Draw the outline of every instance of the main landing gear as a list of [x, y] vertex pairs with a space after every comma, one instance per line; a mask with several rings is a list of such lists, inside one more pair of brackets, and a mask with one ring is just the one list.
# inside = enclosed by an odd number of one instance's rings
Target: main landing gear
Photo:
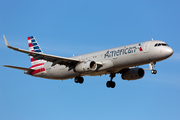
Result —
[[[116, 85], [114, 81], [112, 81], [113, 79], [116, 75], [116, 73], [111, 73], [110, 76], [111, 80], [109, 81], [107, 81], [106, 86], [109, 88], [114, 88]], [[75, 83], [80, 83], [81, 85], [84, 81], [84, 78], [79, 75], [80, 76], [76, 76], [74, 79]]]
[[116, 84], [115, 84], [114, 80], [113, 82], [112, 80], [116, 75], [116, 73], [112, 73], [110, 74], [111, 80], [110, 81], [107, 81], [106, 85], [108, 88], [112, 87], [110, 88], [114, 88]]
[[157, 74], [157, 70], [154, 69], [155, 67], [156, 62], [152, 62], [149, 64], [151, 71], [152, 74]]
[[76, 76], [74, 80], [76, 82], [74, 83], [78, 83], [82, 84], [84, 82], [84, 78], [80, 76]]

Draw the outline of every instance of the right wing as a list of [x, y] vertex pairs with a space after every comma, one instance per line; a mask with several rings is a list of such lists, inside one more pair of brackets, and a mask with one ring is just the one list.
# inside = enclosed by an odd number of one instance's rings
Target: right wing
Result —
[[64, 65], [68, 67], [72, 66], [78, 63], [79, 62], [81, 62], [81, 60], [70, 58], [63, 57], [59, 56], [50, 55], [41, 53], [34, 52], [22, 49], [21, 49], [14, 47], [10, 46], [5, 36], [3, 35], [5, 42], [5, 43], [7, 47], [16, 51], [22, 52], [28, 54], [29, 56], [33, 56], [35, 61], [35, 59], [42, 59], [48, 61], [53, 62], [53, 63], [52, 67], [53, 66], [57, 64]]

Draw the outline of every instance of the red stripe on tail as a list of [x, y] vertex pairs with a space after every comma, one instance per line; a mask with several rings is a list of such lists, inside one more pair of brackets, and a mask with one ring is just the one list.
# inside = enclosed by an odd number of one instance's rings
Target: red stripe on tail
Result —
[[45, 68], [41, 68], [39, 69], [38, 69], [32, 72], [31, 75], [32, 75], [45, 71]]
[[29, 47], [33, 47], [32, 43], [29, 43]]
[[44, 65], [44, 63], [41, 63], [34, 65], [30, 67], [30, 69], [36, 67], [43, 65]]
[[31, 58], [31, 62], [37, 61], [38, 60], [34, 60], [34, 58], [35, 57]]
[[29, 38], [28, 36], [28, 40], [31, 40], [30, 36]]

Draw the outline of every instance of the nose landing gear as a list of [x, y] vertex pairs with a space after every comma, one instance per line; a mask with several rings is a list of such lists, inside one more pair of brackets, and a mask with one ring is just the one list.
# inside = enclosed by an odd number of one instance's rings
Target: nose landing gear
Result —
[[156, 62], [153, 62], [149, 63], [149, 64], [151, 71], [152, 74], [157, 74], [157, 70], [154, 69], [155, 67]]
[[157, 70], [151, 70], [152, 75], [153, 74], [157, 74]]

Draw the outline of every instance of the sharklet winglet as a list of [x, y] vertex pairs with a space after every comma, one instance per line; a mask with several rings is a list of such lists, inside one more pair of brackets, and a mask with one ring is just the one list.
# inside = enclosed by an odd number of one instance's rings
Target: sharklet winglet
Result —
[[5, 36], [6, 35], [3, 35], [6, 46], [9, 47], [10, 46]]

